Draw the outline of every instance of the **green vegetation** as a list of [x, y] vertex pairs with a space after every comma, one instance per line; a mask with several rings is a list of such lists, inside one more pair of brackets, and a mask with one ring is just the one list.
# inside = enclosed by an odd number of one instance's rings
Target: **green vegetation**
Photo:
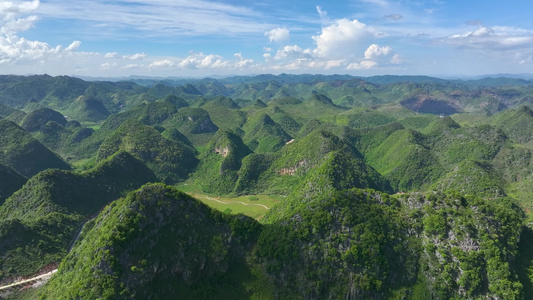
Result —
[[201, 108], [208, 112], [211, 119], [216, 126], [221, 129], [226, 130], [230, 130], [234, 131], [241, 127], [246, 120], [245, 115], [242, 111], [239, 110], [240, 107], [230, 98], [219, 96], [201, 106]]
[[241, 167], [241, 163], [244, 158], [252, 152], [243, 142], [239, 136], [229, 131], [219, 130], [207, 145], [200, 158], [200, 163], [194, 176], [192, 177], [195, 183], [208, 193], [218, 193], [223, 195], [231, 193], [238, 177], [237, 173]]
[[452, 171], [437, 181], [433, 188], [437, 190], [458, 190], [466, 194], [472, 194], [492, 198], [497, 197], [501, 197], [505, 195], [503, 186], [503, 182], [499, 177], [497, 173], [490, 164], [477, 161], [467, 160], [463, 162]]
[[69, 121], [65, 127], [53, 121], [50, 121], [37, 132], [33, 134], [35, 138], [42, 142], [45, 146], [64, 157], [70, 162], [75, 163], [83, 159], [89, 159], [95, 156], [98, 149], [106, 136], [107, 132], [101, 131], [96, 131], [92, 128], [84, 127], [77, 121]]
[[442, 132], [440, 135], [433, 136], [429, 142], [430, 146], [442, 165], [446, 167], [451, 167], [467, 159], [476, 160], [492, 160], [507, 142], [507, 136], [500, 130], [494, 127], [487, 125], [454, 129]]
[[[443, 80], [420, 76], [379, 76], [362, 79], [346, 75], [290, 75], [285, 74], [217, 79], [140, 79], [118, 82], [89, 82], [64, 76], [0, 76], [0, 284], [60, 263], [59, 272], [43, 287], [0, 297], [55, 299], [179, 298], [286, 299], [530, 299], [533, 293], [531, 229], [533, 202], [533, 110], [533, 85], [530, 81], [501, 78], [470, 81]], [[86, 226], [70, 254], [68, 249], [83, 223], [95, 216]], [[127, 193], [150, 181], [176, 185], [183, 191], [158, 183]]]
[[0, 207], [0, 231], [2, 243], [0, 249], [0, 281], [8, 276], [31, 274], [51, 263], [58, 263], [66, 254], [69, 244], [74, 237], [80, 224], [90, 216], [96, 213], [109, 202], [147, 182], [155, 181], [156, 177], [142, 162], [125, 152], [120, 152], [107, 159], [91, 170], [82, 174], [77, 174], [70, 171], [52, 170], [46, 170], [33, 177], [18, 191], [9, 198]]
[[10, 196], [16, 191], [18, 190], [26, 183], [27, 179], [22, 175], [11, 168], [0, 164], [0, 205]]
[[147, 125], [158, 125], [170, 118], [177, 112], [179, 108], [186, 107], [189, 105], [183, 100], [173, 95], [169, 95], [164, 99], [149, 103], [144, 102], [124, 112], [112, 115], [102, 124], [102, 128], [109, 130], [115, 130], [125, 121], [129, 119], [135, 119]]
[[[85, 229], [79, 242], [60, 265], [58, 274], [39, 292], [41, 298], [141, 298], [150, 297], [173, 298], [208, 298], [213, 296], [228, 295], [239, 300], [250, 297], [254, 299], [348, 297], [388, 298], [403, 295], [411, 295], [415, 298], [429, 295], [434, 298], [502, 297], [512, 299], [523, 296], [523, 286], [517, 278], [512, 259], [518, 252], [518, 243], [522, 218], [519, 208], [507, 201], [491, 202], [471, 197], [465, 198], [454, 194], [406, 195], [399, 199], [371, 190], [349, 190], [314, 199], [291, 198], [269, 212], [263, 225], [245, 217], [216, 212], [182, 192], [160, 184], [150, 184], [107, 206]], [[425, 290], [417, 287], [416, 282], [421, 277], [427, 278]]]
[[236, 193], [269, 193], [281, 195], [288, 195], [290, 191], [307, 192], [309, 196], [319, 194], [330, 189], [342, 189], [355, 187], [364, 188], [368, 187], [388, 191], [388, 185], [375, 170], [364, 163], [358, 151], [342, 141], [340, 138], [329, 132], [318, 130], [285, 146], [276, 155], [265, 155], [253, 154], [244, 159], [235, 188]]
[[69, 117], [79, 121], [83, 121], [96, 122], [104, 120], [111, 114], [101, 101], [90, 97], [81, 96], [69, 106]]
[[51, 109], [47, 108], [42, 108], [33, 111], [24, 116], [22, 120], [19, 125], [23, 128], [29, 132], [33, 132], [39, 130], [43, 126], [47, 124], [48, 122], [53, 121], [63, 126], [67, 125], [67, 121], [64, 116], [60, 113]]
[[3, 104], [0, 104], [0, 119], [8, 116], [15, 112], [16, 110], [10, 107]]
[[288, 134], [293, 137], [297, 135], [302, 125], [298, 122], [293, 119], [290, 115], [286, 113], [277, 106], [273, 106], [272, 108], [267, 111], [267, 113], [275, 123], [279, 125]]
[[12, 122], [7, 120], [0, 120], [0, 152], [3, 153], [0, 157], [0, 163], [10, 167], [21, 174], [27, 177], [31, 177], [41, 171], [49, 168], [66, 169], [70, 169], [70, 167], [66, 162], [35, 139], [26, 131]]
[[416, 261], [418, 253], [414, 239], [401, 243], [400, 239], [409, 226], [404, 222], [398, 222], [401, 218], [399, 203], [385, 195], [374, 194], [370, 191], [353, 190], [348, 192], [338, 193], [309, 202], [303, 202], [297, 198], [270, 212], [265, 220], [271, 224], [265, 226], [258, 240], [257, 253], [267, 274], [280, 274], [274, 277], [280, 289], [276, 291], [281, 298], [291, 298], [301, 294], [301, 298], [350, 297], [362, 296], [366, 298], [383, 297], [391, 288], [405, 285], [413, 281], [417, 271]]
[[395, 122], [387, 125], [380, 126], [369, 128], [354, 130], [350, 128], [344, 127], [340, 135], [340, 136], [353, 145], [365, 155], [367, 155], [372, 150], [376, 148], [384, 142], [390, 135], [396, 131], [401, 130], [406, 128], [400, 124]]
[[106, 138], [100, 147], [98, 154], [98, 162], [121, 150], [127, 151], [144, 161], [163, 182], [171, 183], [175, 183], [186, 178], [189, 173], [194, 169], [197, 163], [194, 149], [184, 144], [174, 140], [170, 140], [162, 136], [157, 130], [138, 121], [130, 119], [122, 123], [122, 125]]
[[337, 115], [336, 121], [338, 124], [354, 128], [362, 128], [373, 127], [390, 123], [395, 121], [396, 119], [388, 115], [369, 108], [354, 108], [350, 110]]
[[334, 104], [331, 99], [324, 95], [320, 94], [314, 94], [304, 101], [285, 99], [280, 101], [276, 100], [272, 101], [280, 107], [284, 111], [291, 115], [297, 121], [303, 123], [306, 121], [313, 119], [317, 119], [321, 121], [334, 122], [336, 115], [347, 110]]
[[266, 114], [262, 114], [260, 115], [251, 117], [243, 126], [242, 129], [245, 133], [243, 139], [248, 146], [256, 153], [260, 153], [275, 152], [282, 148], [284, 145], [292, 139], [283, 129], [280, 125], [275, 122]]
[[[250, 273], [241, 257], [235, 254], [244, 251], [257, 236], [259, 225], [252, 220], [244, 217], [235, 217], [213, 211], [198, 201], [183, 193], [162, 185], [147, 185], [123, 199], [113, 202], [91, 223], [81, 240], [60, 266], [59, 271], [40, 294], [40, 299], [51, 298], [102, 298], [106, 299], [119, 298], [192, 298], [229, 297], [242, 300], [248, 293], [241, 272]], [[247, 278], [248, 284], [254, 278]]]
[[200, 108], [192, 108], [186, 107], [181, 109], [169, 119], [162, 124], [166, 128], [173, 128], [178, 130], [182, 133], [195, 145], [205, 145], [213, 136], [217, 132], [218, 128], [211, 120], [209, 113], [205, 110]]
[[[511, 200], [488, 201], [472, 197], [463, 197], [452, 194], [434, 194], [426, 197], [424, 205], [420, 206], [420, 196], [404, 198], [410, 206], [419, 208], [410, 215], [420, 214], [423, 219], [423, 230], [428, 239], [422, 242], [423, 252], [421, 259], [423, 269], [427, 270], [424, 275], [432, 280], [428, 282], [434, 296], [441, 298], [465, 297], [474, 298], [486, 295], [508, 299], [518, 299], [523, 297], [522, 285], [517, 278], [515, 271], [513, 257], [517, 254], [520, 235], [523, 222], [523, 214], [518, 206]], [[449, 280], [456, 277], [457, 281]]]
[[[192, 191], [187, 193], [205, 204], [222, 212], [234, 214], [243, 214], [257, 220], [262, 219], [269, 210], [279, 203], [284, 200], [284, 197], [277, 197], [273, 195], [255, 195], [251, 196], [247, 195], [234, 197], [221, 197], [213, 195], [200, 194], [195, 188]], [[185, 186], [179, 186], [179, 189], [183, 191], [190, 190]]]
[[370, 152], [367, 157], [369, 164], [373, 166], [390, 181], [391, 185], [395, 190], [400, 191], [417, 190], [425, 188], [427, 184], [433, 182], [442, 175], [443, 171], [441, 166], [437, 163], [435, 158], [431, 151], [424, 146], [424, 136], [417, 132], [412, 130], [405, 129], [393, 132], [381, 145]]
[[500, 114], [494, 116], [493, 119], [494, 119], [493, 123], [499, 127], [510, 137], [520, 143], [526, 143], [533, 140], [533, 112], [530, 107], [526, 106], [522, 106], [515, 110], [508, 110]]

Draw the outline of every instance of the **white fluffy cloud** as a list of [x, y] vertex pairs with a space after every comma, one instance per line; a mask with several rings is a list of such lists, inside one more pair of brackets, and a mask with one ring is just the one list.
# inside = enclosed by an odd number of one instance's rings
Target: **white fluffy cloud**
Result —
[[348, 70], [368, 70], [374, 68], [376, 65], [377, 67], [377, 62], [366, 60], [364, 60], [358, 63], [357, 62], [349, 64], [347, 67]]
[[104, 57], [109, 59], [118, 58], [119, 58], [119, 56], [118, 52], [108, 52], [110, 53], [106, 53]]
[[323, 28], [321, 34], [312, 37], [315, 42], [317, 47], [315, 51], [317, 55], [324, 57], [330, 57], [335, 58], [353, 56], [363, 50], [368, 41], [372, 38], [377, 38], [385, 36], [386, 34], [357, 20], [340, 19], [330, 26]]
[[134, 60], [141, 60], [147, 57], [148, 56], [144, 53], [135, 53], [137, 54], [129, 55], [124, 56], [125, 59]]
[[150, 68], [157, 67], [174, 67], [175, 65], [175, 63], [167, 59], [163, 59], [165, 60], [157, 60], [153, 62], [149, 65]]
[[392, 48], [388, 46], [382, 47], [376, 44], [371, 44], [367, 49], [364, 54], [364, 58], [368, 60], [376, 59], [377, 58], [381, 56], [387, 56], [391, 54], [392, 52]]
[[10, 35], [30, 29], [33, 25], [39, 18], [35, 16], [20, 17], [20, 15], [25, 14], [31, 12], [39, 7], [40, 2], [38, 0], [30, 2], [24, 2], [16, 1], [18, 2], [4, 1], [0, 2], [0, 34]]
[[119, 67], [119, 64], [115, 63], [104, 63], [100, 65], [100, 68], [103, 70], [109, 70], [114, 69]]
[[164, 59], [153, 61], [149, 66], [149, 68], [164, 69], [170, 69], [181, 70], [186, 69], [190, 70], [211, 69], [215, 69], [236, 70], [244, 68], [248, 68], [253, 66], [254, 60], [245, 58], [241, 53], [234, 53], [235, 60], [226, 60], [223, 56], [212, 54], [205, 54], [201, 52], [191, 52], [188, 56], [182, 59], [175, 58], [173, 59]]
[[0, 28], [0, 34], [16, 34], [14, 33], [25, 31], [31, 28], [35, 22], [39, 19], [37, 16], [30, 16], [26, 18], [13, 19], [5, 21]]
[[134, 69], [136, 69], [140, 67], [140, 65], [138, 64], [128, 64], [123, 67], [123, 68], [127, 70]]
[[275, 56], [274, 57], [275, 60], [280, 60], [288, 58], [300, 58], [304, 57], [309, 58], [313, 55], [312, 50], [308, 49], [303, 49], [297, 45], [287, 45], [277, 51]]
[[309, 71], [309, 70], [320, 71], [328, 70], [336, 68], [342, 68], [345, 64], [345, 60], [328, 60], [312, 58], [297, 58], [290, 61], [279, 63], [272, 65], [263, 66], [263, 70], [290, 71], [295, 71], [299, 70], [304, 71], [304, 70]]
[[402, 63], [401, 57], [397, 54], [395, 54], [392, 48], [388, 46], [382, 47], [376, 44], [373, 44], [368, 47], [364, 53], [364, 58], [359, 62], [355, 62], [348, 65], [346, 69], [353, 70], [366, 70], [373, 69], [379, 66], [394, 65]]
[[120, 53], [116, 52], [105, 53], [104, 57], [108, 59], [116, 59], [135, 60], [141, 60], [147, 57], [148, 56], [144, 53], [138, 53], [130, 55], [120, 55], [118, 54]]
[[247, 59], [243, 57], [242, 53], [239, 52], [234, 54], [234, 57], [238, 59], [238, 60], [235, 64], [236, 67], [239, 68], [245, 68], [252, 65], [254, 62], [254, 60], [252, 59]]
[[312, 68], [322, 68], [325, 70], [329, 70], [329, 69], [341, 67], [345, 62], [345, 60], [327, 60], [323, 61], [316, 61], [310, 64], [309, 66]]
[[0, 64], [30, 63], [34, 61], [42, 62], [52, 59], [64, 58], [70, 55], [80, 47], [81, 41], [75, 41], [65, 48], [61, 46], [51, 46], [47, 43], [39, 41], [33, 41], [17, 36], [17, 33], [27, 30], [38, 20], [38, 17], [32, 16], [23, 17], [20, 15], [30, 13], [39, 7], [40, 2], [37, 0], [29, 2], [12, 2], [8, 1], [0, 2]]
[[75, 41], [71, 43], [65, 50], [65, 51], [70, 52], [70, 51], [74, 51], [78, 50], [78, 49], [81, 45], [81, 41]]
[[[369, 69], [379, 66], [384, 66], [399, 62], [400, 58], [388, 47], [381, 47], [372, 43], [386, 34], [357, 20], [341, 19], [333, 22], [327, 19], [327, 13], [320, 7], [315, 7], [325, 25], [319, 34], [311, 37], [317, 47], [301, 47], [296, 44], [291, 45], [281, 44], [291, 39], [291, 32], [286, 27], [278, 27], [266, 32], [258, 30], [259, 26], [251, 31], [267, 36], [272, 46], [263, 48], [265, 62], [258, 63], [238, 52], [228, 59], [215, 53], [191, 52], [184, 58], [173, 56], [153, 57], [143, 53], [132, 53], [126, 54], [117, 52], [95, 53], [80, 51], [81, 41], [75, 41], [66, 47], [49, 45], [45, 42], [28, 40], [16, 34], [32, 27], [40, 19], [31, 15], [41, 2], [37, 1], [9, 2], [5, 1], [0, 3], [0, 65], [3, 72], [11, 72], [40, 73], [99, 75], [103, 69], [110, 76], [137, 73], [137, 74], [172, 75], [183, 73], [191, 74], [236, 74], [242, 72], [278, 70], [282, 71], [299, 70], [303, 71], [344, 70], [348, 67], [352, 69]], [[230, 6], [217, 7], [224, 15], [241, 14], [249, 11]], [[43, 17], [54, 15], [50, 11], [54, 6], [47, 6], [39, 10]], [[74, 5], [79, 12], [81, 1], [87, 5], [94, 5], [86, 0], [81, 0]], [[65, 19], [71, 12], [63, 11]], [[96, 0], [97, 5], [103, 4], [103, 0]]]
[[17, 14], [25, 13], [33, 11], [38, 8], [40, 2], [39, 0], [36, 0], [32, 1], [28, 1], [24, 2], [16, 1], [18, 2], [4, 1], [0, 2], [0, 15]]
[[504, 26], [496, 26], [492, 27], [480, 26], [476, 29], [462, 34], [456, 34], [440, 40], [440, 42], [460, 48], [480, 49], [486, 51], [495, 50], [493, 51], [512, 50], [516, 50], [520, 48], [529, 48], [533, 47], [533, 31], [519, 28]]
[[177, 65], [181, 68], [186, 69], [190, 69], [219, 68], [228, 67], [228, 62], [224, 60], [222, 56], [213, 54], [206, 55], [200, 52], [201, 53], [192, 53], [187, 57], [181, 61]]
[[82, 44], [78, 41], [74, 42], [66, 48], [60, 46], [52, 47], [47, 43], [36, 41], [32, 41], [14, 36], [0, 36], [0, 62], [7, 63], [21, 62], [36, 60], [45, 60], [55, 58], [60, 58], [71, 55], [72, 51], [74, 51]]
[[[386, 36], [386, 34], [357, 20], [340, 19], [327, 26], [323, 27], [320, 34], [312, 37], [316, 45], [316, 48], [303, 48], [296, 44], [292, 45], [286, 45], [280, 48], [273, 55], [271, 47], [263, 55], [266, 63], [262, 69], [285, 70], [291, 71], [300, 70], [314, 70], [318, 72], [331, 69], [346, 70], [367, 70], [379, 67], [384, 68], [402, 63], [402, 58], [389, 46], [380, 46], [371, 42]], [[326, 17], [325, 12], [318, 6], [317, 10], [322, 17]]]
[[267, 36], [270, 42], [270, 43], [275, 42], [282, 42], [290, 39], [290, 32], [288, 29], [283, 27], [279, 27], [271, 30], [267, 32], [265, 32], [265, 36]]

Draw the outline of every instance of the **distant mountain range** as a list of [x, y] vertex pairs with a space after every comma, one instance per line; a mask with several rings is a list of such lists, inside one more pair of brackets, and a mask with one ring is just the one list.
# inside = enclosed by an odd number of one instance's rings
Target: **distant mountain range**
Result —
[[114, 77], [98, 77], [80, 76], [79, 78], [88, 81], [131, 81], [147, 85], [157, 83], [170, 83], [174, 85], [192, 84], [207, 80], [216, 80], [222, 82], [255, 82], [269, 80], [275, 80], [283, 82], [283, 78], [299, 78], [299, 82], [305, 82], [305, 78], [314, 78], [311, 80], [322, 79], [333, 80], [355, 78], [376, 83], [382, 83], [407, 82], [425, 82], [450, 81], [479, 81], [485, 79], [522, 79], [528, 81], [533, 80], [533, 74], [526, 73], [518, 74], [509, 74], [505, 73], [470, 76], [442, 76], [444, 77], [421, 75], [381, 75], [368, 77], [364, 77], [349, 75], [317, 75], [307, 74], [295, 75], [282, 73], [284, 74], [274, 75], [270, 74], [264, 75], [234, 76], [209, 76], [200, 78], [178, 77], [158, 77], [142, 76]]

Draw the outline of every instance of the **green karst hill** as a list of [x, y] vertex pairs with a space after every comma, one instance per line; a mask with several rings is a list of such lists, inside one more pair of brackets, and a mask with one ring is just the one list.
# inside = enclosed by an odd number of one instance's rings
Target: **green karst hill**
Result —
[[364, 128], [373, 127], [390, 123], [395, 121], [395, 118], [383, 113], [367, 108], [354, 108], [350, 110], [339, 114], [338, 114], [335, 121], [339, 124], [354, 128]]
[[219, 128], [227, 130], [232, 130], [234, 131], [242, 126], [246, 120], [245, 115], [239, 108], [241, 108], [230, 98], [218, 96], [200, 107], [208, 112], [210, 117], [214, 124]]
[[3, 153], [0, 157], [0, 163], [10, 167], [21, 174], [27, 177], [31, 177], [41, 171], [49, 168], [66, 169], [70, 169], [70, 167], [66, 162], [35, 139], [26, 131], [12, 122], [7, 120], [0, 120], [0, 151]]
[[4, 118], [10, 115], [11, 114], [16, 111], [15, 109], [10, 107], [3, 104], [0, 104], [0, 118]]
[[229, 193], [233, 191], [233, 187], [238, 177], [238, 172], [241, 167], [243, 158], [252, 153], [249, 147], [245, 145], [240, 137], [232, 132], [223, 130], [219, 130], [206, 146], [206, 147], [200, 158], [200, 163], [194, 177], [194, 181], [204, 190], [208, 192], [215, 192], [225, 194]]
[[11, 168], [7, 166], [0, 164], [0, 205], [10, 196], [16, 191], [18, 190], [26, 183], [27, 179], [22, 175]]
[[[0, 230], [2, 247], [0, 247], [0, 280], [13, 275], [28, 275], [51, 263], [58, 263], [66, 254], [70, 243], [73, 239], [80, 225], [111, 201], [147, 182], [155, 181], [156, 177], [143, 163], [126, 152], [120, 152], [110, 157], [91, 170], [81, 174], [62, 170], [46, 170], [33, 177], [18, 191], [6, 200], [0, 208]], [[16, 228], [18, 232], [12, 232], [10, 228]]]
[[302, 139], [297, 139], [282, 148], [276, 155], [255, 155], [245, 158], [239, 173], [239, 177], [236, 187], [236, 192], [251, 191], [283, 194], [295, 187], [296, 191], [303, 192], [309, 188], [308, 192], [314, 195], [327, 191], [333, 188], [341, 189], [354, 187], [367, 188], [373, 188], [389, 191], [389, 185], [373, 168], [365, 164], [359, 152], [344, 142], [340, 138], [329, 132], [317, 130]]
[[254, 102], [254, 107], [259, 108], [259, 109], [262, 108], [266, 108], [267, 106], [264, 102], [259, 99], [256, 99]]
[[396, 122], [385, 125], [370, 128], [358, 129], [353, 129], [348, 127], [344, 127], [340, 135], [340, 136], [353, 145], [362, 152], [365, 156], [373, 150], [381, 145], [390, 135], [399, 130], [407, 129], [404, 126], [397, 122]]
[[195, 152], [191, 147], [177, 141], [168, 139], [164, 137], [155, 129], [136, 120], [129, 119], [107, 137], [100, 147], [97, 158], [100, 161], [105, 159], [119, 150], [124, 150], [143, 160], [163, 182], [174, 183], [184, 179], [195, 167], [197, 163]]
[[150, 125], [158, 125], [169, 118], [178, 111], [179, 108], [189, 106], [184, 100], [173, 95], [169, 95], [164, 99], [149, 103], [142, 103], [124, 112], [112, 115], [101, 126], [106, 129], [113, 130], [119, 127], [121, 123], [128, 119], [136, 119], [145, 124]]
[[[40, 296], [47, 298], [129, 298], [136, 299], [157, 297], [166, 299], [185, 298], [230, 297], [236, 299], [244, 298], [248, 293], [239, 281], [247, 275], [238, 273], [246, 270], [243, 254], [245, 250], [249, 250], [249, 240], [256, 238], [258, 226], [253, 220], [240, 217], [229, 217], [212, 210], [186, 194], [162, 185], [148, 185], [111, 204], [89, 225], [81, 240], [61, 265], [59, 272]], [[69, 288], [57, 288], [63, 286], [70, 281]]]
[[47, 108], [42, 108], [33, 111], [27, 114], [22, 120], [20, 124], [21, 127], [30, 132], [38, 131], [42, 126], [46, 125], [49, 121], [53, 121], [64, 126], [68, 123], [64, 116], [60, 113], [51, 109]]
[[259, 153], [274, 152], [280, 149], [293, 138], [278, 124], [269, 116], [266, 114], [261, 114], [259, 115], [250, 117], [241, 129], [245, 132], [243, 138], [245, 142], [254, 152]]
[[437, 190], [458, 190], [466, 194], [471, 194], [489, 197], [500, 197], [504, 195], [503, 181], [499, 178], [497, 173], [491, 164], [475, 161], [467, 160], [463, 162], [452, 171], [441, 178], [436, 182], [434, 188]]
[[281, 126], [285, 132], [292, 136], [297, 136], [298, 132], [302, 126], [299, 122], [295, 121], [291, 116], [276, 106], [273, 106], [267, 113], [272, 119], [275, 122]]
[[181, 109], [168, 120], [167, 120], [162, 124], [167, 128], [173, 128], [178, 130], [182, 133], [195, 145], [205, 145], [214, 134], [218, 131], [219, 127], [213, 123], [208, 112], [201, 108], [196, 108], [186, 107]]
[[[435, 194], [426, 196], [418, 194], [406, 195], [399, 199], [371, 190], [350, 190], [303, 202], [298, 198], [288, 199], [282, 210], [271, 211], [264, 226], [243, 216], [231, 216], [214, 211], [193, 198], [173, 188], [159, 184], [145, 186], [108, 206], [86, 226], [80, 240], [59, 267], [59, 271], [39, 293], [40, 298], [203, 298], [231, 296], [236, 299], [258, 298], [263, 299], [295, 298], [314, 299], [333, 297], [395, 298], [410, 295], [416, 298], [520, 297], [524, 286], [517, 280], [510, 254], [517, 252], [520, 232], [513, 229], [522, 222], [516, 206], [507, 207], [505, 202], [490, 203], [478, 198], [463, 198], [455, 195]], [[488, 233], [502, 235], [496, 242], [482, 232], [480, 228], [490, 228]], [[449, 276], [458, 276], [458, 281], [449, 284]], [[487, 216], [474, 206], [492, 214]]]
[[89, 97], [81, 96], [70, 105], [70, 117], [79, 121], [85, 121], [96, 122], [104, 120], [110, 115], [110, 113], [103, 103], [97, 99]]
[[390, 181], [393, 188], [398, 191], [416, 190], [421, 188], [437, 179], [444, 171], [433, 154], [428, 148], [424, 146], [424, 137], [421, 133], [407, 129], [395, 131], [391, 134], [377, 147], [370, 152], [367, 156], [370, 165], [383, 175]]
[[519, 143], [525, 143], [530, 142], [533, 138], [532, 131], [533, 133], [533, 112], [530, 107], [526, 106], [522, 106], [515, 110], [510, 110], [506, 111], [499, 115], [494, 115], [494, 124], [501, 128], [508, 136], [515, 140]]
[[68, 159], [79, 159], [94, 156], [104, 137], [97, 133], [91, 128], [83, 127], [78, 121], [69, 121], [66, 126], [62, 126], [62, 125], [53, 121], [49, 121], [46, 125], [42, 126], [39, 132], [34, 133], [34, 136], [46, 146], [64, 157]]
[[430, 146], [442, 165], [446, 167], [455, 165], [467, 159], [482, 160], [492, 160], [496, 155], [507, 143], [508, 138], [504, 132], [492, 126], [486, 125], [479, 125], [481, 126], [458, 128], [444, 131], [439, 135], [431, 137], [429, 141]]
[[39, 282], [0, 290], [0, 299], [423, 299], [531, 299], [533, 295], [533, 189], [533, 110], [533, 80], [501, 77], [457, 80], [418, 76], [378, 76], [265, 74], [219, 78], [124, 78], [120, 81], [88, 81], [66, 76], [22, 76], [0, 75], [0, 286], [58, 268], [56, 274]]

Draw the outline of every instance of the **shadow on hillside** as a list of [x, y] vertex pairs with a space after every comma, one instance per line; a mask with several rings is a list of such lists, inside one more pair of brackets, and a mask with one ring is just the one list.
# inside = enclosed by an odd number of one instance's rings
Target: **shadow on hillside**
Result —
[[526, 299], [527, 299], [533, 296], [533, 286], [532, 282], [533, 268], [533, 231], [530, 227], [525, 227], [521, 235], [519, 246], [519, 251], [518, 255], [516, 259], [516, 269], [518, 277], [524, 288], [523, 291]]

